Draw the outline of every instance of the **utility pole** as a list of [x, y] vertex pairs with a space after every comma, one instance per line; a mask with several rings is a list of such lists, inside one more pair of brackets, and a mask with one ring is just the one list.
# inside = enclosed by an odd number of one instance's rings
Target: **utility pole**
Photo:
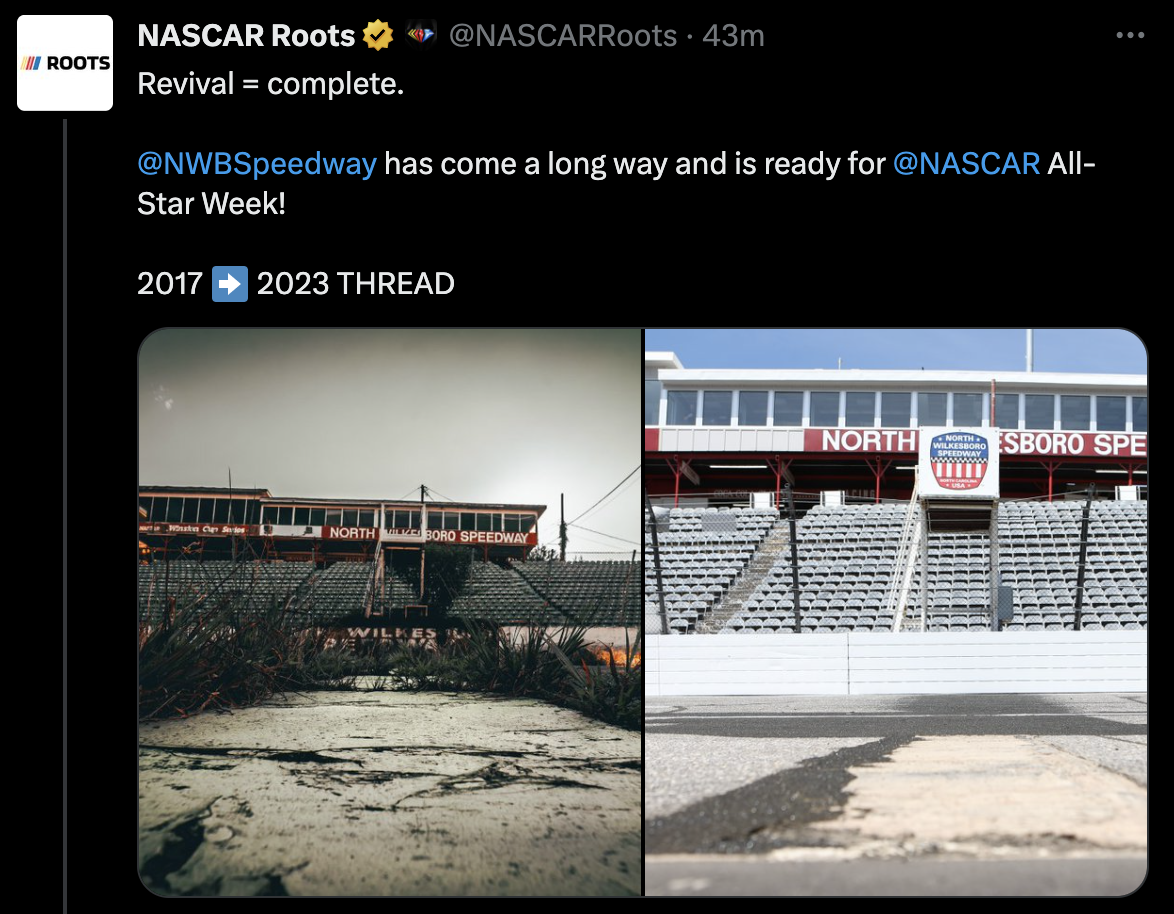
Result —
[[231, 543], [231, 551], [233, 566], [235, 567], [237, 556], [235, 533], [231, 530], [234, 522], [233, 507], [232, 486], [231, 467], [228, 467], [228, 494], [229, 498], [228, 515], [228, 519], [230, 527]]
[[[419, 599], [423, 603], [425, 594], [425, 586], [424, 582], [425, 576], [425, 549], [423, 544], [420, 548], [420, 568], [419, 572], [420, 586]], [[421, 495], [420, 499], [421, 503], [421, 524], [424, 524], [424, 507], [426, 487], [425, 484], [421, 484], [420, 489]]]
[[565, 493], [560, 493], [560, 530], [559, 534], [560, 546], [560, 561], [565, 561], [567, 538], [565, 518]]

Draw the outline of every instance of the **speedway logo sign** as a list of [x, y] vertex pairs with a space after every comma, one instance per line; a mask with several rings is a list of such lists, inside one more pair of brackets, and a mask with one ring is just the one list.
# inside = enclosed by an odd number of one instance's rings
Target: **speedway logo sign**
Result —
[[940, 496], [944, 495], [998, 497], [998, 448], [989, 430], [977, 429], [964, 429], [922, 428], [920, 454], [920, 478], [922, 494]]

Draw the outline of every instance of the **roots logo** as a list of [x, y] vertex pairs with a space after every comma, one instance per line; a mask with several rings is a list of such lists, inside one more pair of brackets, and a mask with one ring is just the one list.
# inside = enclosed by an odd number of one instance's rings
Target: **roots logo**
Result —
[[436, 43], [437, 28], [435, 20], [409, 20], [407, 24], [406, 33], [409, 39], [409, 45], [422, 49], [428, 49]]
[[[17, 107], [23, 111], [107, 111], [113, 106], [113, 19], [107, 15], [26, 15], [17, 18], [18, 77], [17, 82]], [[21, 76], [21, 70], [36, 76]]]
[[44, 70], [109, 70], [111, 66], [111, 58], [106, 55], [96, 56], [53, 56], [43, 57], [39, 55], [23, 57], [18, 65], [18, 70], [37, 70], [42, 69], [42, 60], [46, 63]]

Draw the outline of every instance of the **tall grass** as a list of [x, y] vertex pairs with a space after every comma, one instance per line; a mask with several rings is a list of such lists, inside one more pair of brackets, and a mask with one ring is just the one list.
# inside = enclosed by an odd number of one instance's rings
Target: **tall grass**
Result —
[[341, 647], [327, 647], [325, 636], [298, 625], [289, 606], [276, 602], [261, 610], [250, 608], [246, 594], [226, 593], [213, 600], [177, 607], [168, 618], [154, 624], [139, 623], [139, 715], [141, 719], [188, 715], [211, 709], [228, 709], [247, 706], [282, 691], [313, 687], [324, 688], [352, 688], [356, 677], [378, 668], [385, 658], [378, 656], [361, 657]]
[[390, 687], [414, 690], [480, 691], [519, 697], [530, 697], [567, 706], [604, 721], [632, 729], [642, 727], [643, 670], [632, 658], [640, 652], [641, 637], [627, 647], [621, 663], [611, 653], [602, 664], [588, 648], [585, 626], [566, 626], [554, 631], [537, 625], [514, 632], [466, 620], [434, 645], [397, 645], [389, 648], [378, 640], [359, 651], [339, 641], [328, 646], [328, 634], [320, 628], [306, 628], [307, 616], [293, 596], [258, 608], [252, 586], [241, 586], [234, 573], [232, 582], [226, 579], [168, 611], [160, 621], [139, 624], [139, 711], [141, 719], [190, 715], [207, 710], [245, 707], [281, 692], [315, 688], [353, 688], [358, 676], [380, 675]]
[[565, 627], [553, 634], [543, 627], [533, 626], [514, 634], [504, 629], [468, 623], [463, 637], [452, 638], [436, 650], [407, 645], [394, 650], [387, 658], [387, 675], [395, 687], [416, 690], [433, 689], [479, 691], [521, 697], [530, 697], [570, 707], [595, 718], [630, 729], [640, 729], [643, 721], [643, 670], [632, 658], [640, 650], [641, 637], [626, 645], [625, 659], [619, 664], [611, 653], [606, 664], [600, 664], [588, 648], [585, 627]]

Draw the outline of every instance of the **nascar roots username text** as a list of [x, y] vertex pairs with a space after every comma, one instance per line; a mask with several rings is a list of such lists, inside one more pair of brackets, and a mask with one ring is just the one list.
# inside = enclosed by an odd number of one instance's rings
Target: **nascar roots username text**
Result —
[[452, 28], [452, 42], [459, 46], [473, 44], [479, 47], [531, 47], [536, 45], [544, 47], [673, 47], [677, 44], [676, 31], [672, 29], [662, 29], [657, 25], [650, 29], [618, 29], [612, 24], [599, 24], [557, 25], [548, 23], [539, 25], [527, 23], [514, 27], [510, 25], [478, 24], [474, 26], [462, 23]]

